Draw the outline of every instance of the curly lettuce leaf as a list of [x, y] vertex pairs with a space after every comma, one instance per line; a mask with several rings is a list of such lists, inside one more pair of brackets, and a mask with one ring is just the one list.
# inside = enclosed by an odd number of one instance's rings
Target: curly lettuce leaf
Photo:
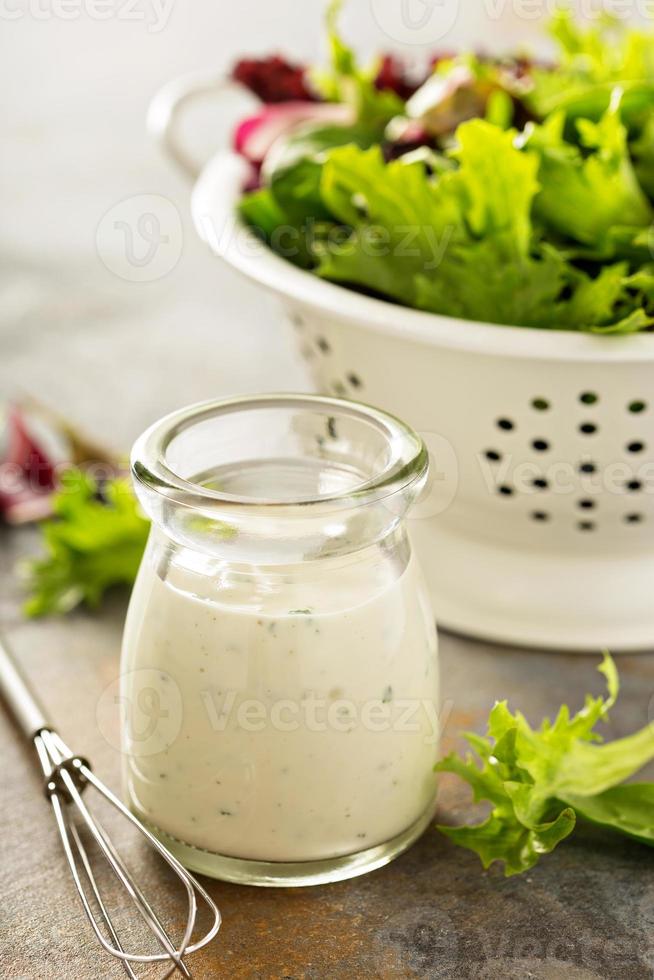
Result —
[[616, 228], [629, 229], [628, 237], [635, 238], [641, 228], [647, 227], [652, 219], [652, 208], [638, 181], [632, 165], [627, 146], [627, 132], [620, 118], [618, 97], [597, 123], [587, 119], [576, 120], [581, 147], [567, 141], [564, 136], [565, 116], [560, 112], [554, 113], [541, 125], [529, 124], [520, 143], [528, 154], [537, 158], [540, 189], [534, 200], [534, 214], [546, 228], [609, 255], [616, 250]]
[[70, 471], [62, 478], [62, 485], [54, 500], [54, 518], [42, 523], [42, 535], [46, 556], [27, 562], [25, 569], [30, 596], [24, 607], [27, 615], [35, 617], [53, 613], [65, 613], [81, 603], [96, 607], [107, 589], [115, 585], [131, 586], [135, 579], [149, 532], [149, 524], [140, 511], [128, 480], [117, 479], [105, 484], [100, 495], [96, 482], [79, 471]]
[[568, 794], [568, 801], [580, 818], [610, 830], [614, 830], [650, 846], [654, 846], [654, 783], [631, 783], [625, 785], [615, 786], [595, 796], [578, 796], [574, 794]]
[[537, 863], [541, 855], [551, 851], [574, 830], [576, 819], [574, 810], [564, 806], [554, 807], [549, 819], [524, 823], [517, 819], [513, 802], [505, 786], [506, 771], [490, 750], [490, 742], [471, 733], [466, 736], [475, 749], [482, 764], [480, 769], [472, 753], [468, 753], [464, 760], [454, 752], [437, 764], [436, 771], [454, 773], [470, 785], [476, 802], [491, 801], [492, 809], [488, 817], [477, 825], [456, 827], [439, 825], [438, 829], [454, 843], [477, 853], [485, 869], [498, 860], [503, 863], [505, 875], [510, 876], [526, 871]]
[[608, 334], [624, 334], [637, 332], [650, 326], [654, 321], [654, 316], [645, 307], [651, 307], [646, 291], [654, 282], [654, 278], [629, 274], [627, 262], [621, 262], [603, 267], [594, 278], [579, 269], [570, 273], [575, 286], [568, 300], [557, 304], [554, 316], [555, 321], [560, 329], [573, 329]]
[[327, 154], [320, 188], [323, 200], [339, 221], [353, 230], [349, 238], [337, 248], [324, 247], [317, 272], [324, 277], [386, 295], [400, 302], [443, 314], [524, 325], [543, 324], [563, 286], [563, 261], [553, 248], [540, 248], [534, 241], [529, 208], [539, 187], [536, 180], [537, 160], [513, 147], [514, 135], [479, 119], [461, 125], [457, 131], [458, 146], [452, 155], [459, 167], [432, 177], [420, 160], [385, 162], [377, 147], [362, 152], [350, 146]]
[[[490, 714], [486, 737], [472, 733], [465, 736], [475, 751], [462, 760], [455, 752], [437, 764], [437, 771], [454, 773], [470, 784], [475, 800], [488, 800], [493, 806], [487, 819], [472, 827], [439, 827], [451, 840], [476, 852], [486, 867], [494, 861], [503, 861], [507, 876], [532, 868], [541, 854], [548, 852], [573, 831], [577, 813], [602, 824], [635, 837], [651, 817], [648, 813], [649, 790], [605, 796], [654, 758], [654, 727], [648, 726], [631, 736], [602, 745], [594, 726], [605, 720], [618, 695], [618, 676], [613, 660], [606, 653], [599, 668], [607, 679], [607, 697], [587, 696], [584, 707], [573, 717], [565, 704], [553, 722], [546, 718], [538, 729], [533, 729], [521, 712], [512, 713], [505, 702], [497, 703]], [[647, 833], [640, 833], [640, 839], [647, 840]]]
[[456, 200], [435, 196], [433, 182], [427, 178], [424, 164], [419, 161], [385, 163], [380, 148], [376, 146], [362, 151], [352, 146], [330, 151], [324, 166], [321, 181], [322, 198], [338, 222], [351, 232], [342, 242], [327, 241], [319, 254], [318, 274], [330, 280], [349, 283], [414, 306], [417, 299], [416, 276], [427, 268], [435, 268], [452, 236], [461, 233], [459, 209]]
[[432, 277], [420, 273], [416, 279], [417, 294], [416, 305], [421, 309], [459, 318], [526, 327], [557, 328], [559, 323], [554, 311], [554, 304], [564, 285], [565, 264], [556, 249], [544, 246], [534, 250], [534, 254], [503, 261], [500, 255], [509, 251], [510, 241], [502, 242], [499, 238], [478, 242], [471, 242], [461, 247], [454, 246], [449, 249], [447, 258]]

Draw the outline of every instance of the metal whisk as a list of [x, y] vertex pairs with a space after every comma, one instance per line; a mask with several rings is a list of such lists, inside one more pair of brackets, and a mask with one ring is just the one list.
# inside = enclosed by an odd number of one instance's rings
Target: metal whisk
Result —
[[[0, 691], [25, 735], [34, 743], [45, 778], [45, 792], [50, 801], [71, 873], [88, 920], [103, 948], [120, 961], [129, 978], [138, 980], [131, 963], [167, 962], [171, 964], [163, 976], [163, 980], [177, 971], [187, 978], [193, 977], [183, 958], [203, 947], [213, 939], [220, 928], [221, 918], [218, 908], [202, 886], [93, 773], [88, 762], [70, 750], [53, 728], [41, 706], [21, 675], [7, 645], [0, 636]], [[186, 892], [188, 905], [186, 927], [180, 945], [176, 946], [121, 858], [98, 819], [91, 812], [82, 797], [82, 791], [88, 786], [92, 787], [136, 827], [179, 878]], [[160, 946], [162, 952], [138, 954], [125, 951], [104, 901], [86, 849], [80, 835], [78, 824], [84, 825]], [[192, 942], [198, 909], [198, 895], [206, 902], [213, 919], [211, 927], [199, 940]]]

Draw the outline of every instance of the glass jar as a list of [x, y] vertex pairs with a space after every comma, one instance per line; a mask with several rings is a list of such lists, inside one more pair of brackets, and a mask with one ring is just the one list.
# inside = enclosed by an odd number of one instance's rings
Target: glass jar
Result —
[[407, 848], [429, 823], [434, 809], [438, 677], [435, 627], [403, 518], [427, 479], [428, 455], [420, 438], [400, 421], [376, 409], [345, 400], [299, 395], [272, 395], [201, 404], [173, 413], [151, 427], [134, 446], [132, 468], [137, 494], [153, 525], [131, 601], [125, 631], [121, 677], [125, 793], [132, 809], [188, 868], [213, 876], [249, 884], [298, 885], [343, 879], [379, 867]]

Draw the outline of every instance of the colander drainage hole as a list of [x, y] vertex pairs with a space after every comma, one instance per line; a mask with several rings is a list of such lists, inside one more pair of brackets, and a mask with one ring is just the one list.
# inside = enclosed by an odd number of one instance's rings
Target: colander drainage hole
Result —
[[499, 428], [506, 431], [514, 430], [514, 423], [510, 419], [504, 418], [499, 418], [496, 423]]
[[320, 351], [325, 354], [329, 353], [331, 349], [329, 344], [327, 340], [323, 337], [318, 337], [316, 341], [317, 346]]
[[511, 496], [513, 493], [513, 488], [507, 485], [499, 485], [498, 490], [499, 494], [506, 496]]
[[545, 440], [540, 438], [532, 440], [532, 448], [537, 451], [541, 452], [543, 451], [547, 451], [550, 447], [549, 443]]
[[594, 500], [586, 499], [582, 499], [577, 502], [578, 507], [584, 510], [590, 510], [596, 508], [596, 503]]
[[635, 479], [629, 481], [626, 485], [626, 489], [631, 492], [636, 492], [642, 489], [642, 484], [640, 480]]
[[628, 452], [633, 453], [638, 453], [642, 452], [645, 448], [645, 443], [638, 441], [633, 441], [628, 444], [626, 448]]
[[624, 516], [624, 521], [629, 524], [641, 523], [643, 519], [643, 515], [639, 513], [629, 513]]
[[543, 522], [548, 521], [550, 516], [547, 512], [543, 511], [533, 511], [530, 516], [535, 521], [539, 522]]
[[586, 461], [579, 464], [579, 472], [586, 474], [590, 474], [595, 473], [597, 468], [595, 463], [590, 461]]
[[595, 523], [591, 521], [580, 521], [577, 525], [578, 530], [583, 531], [591, 531], [595, 529]]
[[579, 397], [580, 402], [586, 405], [592, 405], [598, 402], [599, 396], [594, 392], [590, 391], [586, 391], [581, 393]]
[[635, 414], [638, 414], [644, 411], [647, 407], [647, 403], [643, 401], [639, 400], [635, 400], [628, 404], [628, 411]]
[[501, 460], [501, 455], [498, 451], [494, 450], [486, 450], [485, 455], [486, 459], [493, 462], [497, 462]]
[[548, 400], [541, 397], [537, 397], [532, 400], [531, 404], [534, 409], [538, 411], [545, 411], [550, 408], [550, 404]]
[[532, 482], [532, 486], [537, 489], [542, 490], [547, 489], [549, 485], [547, 479], [541, 477], [537, 477], [539, 478], [534, 478]]
[[583, 434], [588, 435], [593, 434], [597, 431], [597, 427], [594, 423], [586, 422], [579, 425], [579, 431]]

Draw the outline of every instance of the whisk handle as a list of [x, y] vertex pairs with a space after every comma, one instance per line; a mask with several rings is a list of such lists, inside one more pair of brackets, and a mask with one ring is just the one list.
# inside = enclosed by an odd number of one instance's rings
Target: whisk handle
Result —
[[51, 724], [44, 710], [29, 687], [19, 670], [13, 655], [7, 645], [5, 638], [0, 633], [0, 692], [19, 725], [28, 739], [32, 740], [39, 731], [46, 728], [51, 729]]

